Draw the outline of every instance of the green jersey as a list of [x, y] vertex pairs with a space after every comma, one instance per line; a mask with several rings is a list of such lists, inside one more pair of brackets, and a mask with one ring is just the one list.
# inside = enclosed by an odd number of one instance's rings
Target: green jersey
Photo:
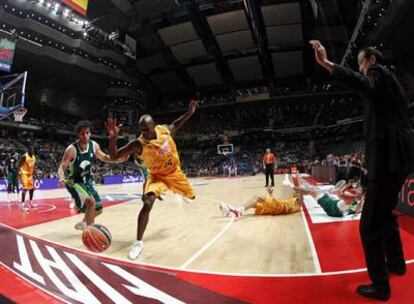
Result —
[[86, 150], [82, 152], [80, 149], [79, 142], [77, 141], [72, 144], [76, 150], [76, 156], [70, 165], [66, 177], [69, 183], [92, 183], [92, 176], [91, 172], [92, 166], [96, 159], [95, 153], [94, 144], [92, 140], [90, 140]]

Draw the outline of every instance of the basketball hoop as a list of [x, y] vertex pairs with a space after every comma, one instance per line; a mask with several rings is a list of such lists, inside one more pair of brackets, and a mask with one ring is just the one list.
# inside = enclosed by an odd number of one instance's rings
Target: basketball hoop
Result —
[[16, 122], [22, 122], [23, 120], [24, 115], [27, 113], [27, 109], [23, 107], [21, 108], [16, 109], [13, 113], [15, 123]]

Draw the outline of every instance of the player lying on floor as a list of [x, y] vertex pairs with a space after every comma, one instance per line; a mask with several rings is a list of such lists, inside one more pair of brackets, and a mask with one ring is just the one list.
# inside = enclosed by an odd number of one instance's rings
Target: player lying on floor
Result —
[[298, 178], [299, 186], [293, 188], [299, 199], [300, 203], [303, 203], [303, 195], [311, 195], [324, 210], [328, 216], [337, 217], [342, 217], [345, 215], [354, 214], [358, 214], [361, 212], [364, 201], [364, 191], [362, 187], [353, 187], [352, 183], [343, 183], [339, 182], [334, 188], [327, 192], [305, 183], [304, 184], [302, 179]]
[[255, 209], [255, 215], [278, 215], [294, 213], [300, 211], [300, 204], [297, 197], [293, 197], [285, 199], [277, 199], [273, 197], [273, 188], [267, 187], [267, 196], [254, 196], [243, 204], [239, 206], [233, 206], [229, 204], [222, 202], [220, 204], [220, 208], [222, 215], [226, 217], [232, 214], [237, 218], [240, 218], [247, 210], [251, 209]]

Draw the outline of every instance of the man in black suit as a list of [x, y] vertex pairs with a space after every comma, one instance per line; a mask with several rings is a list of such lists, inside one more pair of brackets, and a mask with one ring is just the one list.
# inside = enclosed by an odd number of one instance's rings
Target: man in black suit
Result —
[[372, 284], [358, 286], [357, 291], [360, 295], [381, 300], [388, 300], [390, 296], [389, 271], [401, 275], [406, 272], [406, 268], [397, 220], [392, 213], [398, 202], [398, 195], [409, 172], [413, 170], [414, 159], [414, 134], [409, 125], [408, 115], [408, 104], [403, 87], [393, 73], [378, 63], [382, 58], [381, 53], [374, 48], [370, 47], [361, 50], [358, 57], [359, 73], [355, 72], [348, 68], [335, 64], [328, 60], [325, 49], [319, 41], [311, 41], [317, 63], [330, 72], [333, 78], [358, 90], [362, 95], [364, 103], [364, 124], [366, 140], [366, 154], [368, 174], [368, 183], [365, 204], [362, 212], [360, 224], [360, 234], [363, 245], [367, 267]]

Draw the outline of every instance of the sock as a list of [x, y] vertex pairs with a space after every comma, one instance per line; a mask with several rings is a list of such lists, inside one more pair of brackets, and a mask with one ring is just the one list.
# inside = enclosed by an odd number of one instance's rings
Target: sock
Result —
[[337, 204], [338, 209], [342, 212], [343, 212], [349, 209], [349, 206], [346, 204], [345, 203], [343, 200], [340, 200]]
[[133, 245], [138, 245], [143, 246], [143, 240], [136, 240], [135, 244]]

